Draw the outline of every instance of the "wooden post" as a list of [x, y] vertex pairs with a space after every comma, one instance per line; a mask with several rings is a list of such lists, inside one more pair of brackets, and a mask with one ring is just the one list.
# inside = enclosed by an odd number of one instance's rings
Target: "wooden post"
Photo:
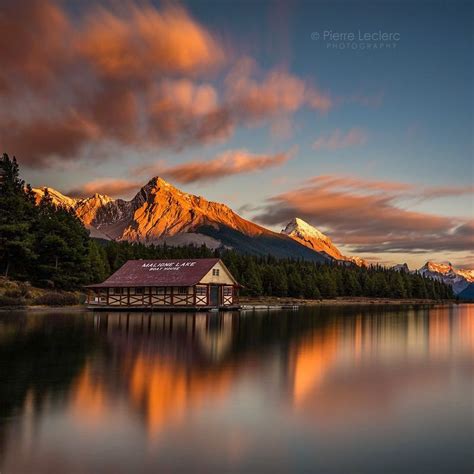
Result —
[[149, 291], [149, 305], [152, 306], [152, 293], [153, 287], [148, 287]]
[[193, 288], [193, 305], [196, 306], [196, 285], [194, 285]]
[[130, 287], [127, 287], [127, 306], [130, 306]]
[[170, 305], [173, 306], [174, 304], [174, 287], [172, 286], [170, 287], [171, 291], [170, 294], [171, 296], [170, 301]]
[[107, 292], [106, 303], [108, 307], [109, 304], [109, 288], [107, 288]]

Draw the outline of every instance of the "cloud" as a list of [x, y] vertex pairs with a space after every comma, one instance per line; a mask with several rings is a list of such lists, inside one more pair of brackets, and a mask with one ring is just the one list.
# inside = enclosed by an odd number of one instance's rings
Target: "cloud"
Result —
[[[201, 77], [220, 65], [224, 58], [223, 50], [215, 37], [181, 8], [169, 6], [159, 10], [150, 5], [140, 6], [130, 3], [108, 10], [103, 7], [84, 8], [72, 22], [61, 3], [52, 0], [8, 1], [2, 4], [0, 50], [0, 145], [3, 150], [18, 156], [22, 163], [37, 168], [54, 165], [59, 160], [77, 159], [84, 145], [95, 145], [106, 141], [129, 145], [181, 145], [210, 138], [212, 134], [222, 135], [221, 130], [216, 130], [216, 122], [221, 123], [216, 91], [212, 86], [202, 82]], [[175, 115], [188, 118], [170, 124], [169, 117]], [[170, 95], [173, 99], [166, 108], [163, 103]], [[156, 113], [161, 104], [167, 115]], [[90, 159], [94, 159], [94, 153], [89, 153]]]
[[2, 32], [0, 39], [0, 55], [2, 67], [0, 73], [3, 85], [2, 92], [7, 93], [25, 83], [41, 88], [54, 79], [55, 74], [60, 72], [64, 65], [68, 60], [67, 49], [68, 45], [65, 40], [72, 27], [67, 15], [53, 2], [37, 0], [3, 0], [0, 18], [0, 28]]
[[273, 167], [281, 166], [290, 159], [292, 152], [269, 155], [260, 155], [252, 154], [245, 150], [231, 150], [221, 154], [212, 160], [196, 160], [183, 164], [170, 167], [163, 164], [142, 167], [134, 170], [134, 173], [138, 175], [149, 174], [158, 174], [180, 183], [185, 183], [200, 182], [220, 179], [228, 176], [256, 172]]
[[474, 194], [474, 185], [467, 185], [465, 186], [435, 186], [427, 187], [421, 191], [421, 196], [425, 199], [430, 199], [461, 196], [465, 195]]
[[399, 203], [419, 193], [429, 192], [428, 187], [418, 192], [416, 186], [405, 183], [381, 181], [373, 181], [352, 177], [328, 175], [309, 179], [302, 187], [271, 197], [255, 219], [266, 225], [284, 224], [292, 218], [298, 216], [316, 225], [327, 228], [336, 241], [342, 241], [356, 252], [409, 252], [416, 253], [432, 251], [472, 251], [473, 245], [472, 222], [460, 218], [448, 217], [422, 212], [406, 210]]
[[72, 189], [65, 194], [75, 197], [88, 197], [96, 193], [107, 195], [113, 197], [121, 197], [132, 192], [137, 192], [141, 185], [140, 183], [134, 181], [123, 179], [99, 179], [88, 182], [77, 188]]
[[152, 88], [149, 93], [147, 114], [148, 118], [148, 137], [156, 143], [167, 145], [177, 145], [181, 147], [194, 143], [205, 143], [226, 138], [234, 131], [235, 121], [225, 106], [219, 104], [217, 91], [212, 85], [207, 83], [197, 84], [187, 79], [179, 80], [166, 80]]
[[273, 167], [281, 166], [289, 160], [296, 150], [292, 150], [286, 153], [280, 153], [272, 155], [262, 155], [252, 154], [245, 150], [229, 150], [210, 160], [196, 160], [176, 166], [168, 166], [162, 162], [155, 165], [148, 165], [132, 169], [130, 173], [138, 179], [119, 179], [107, 178], [90, 181], [70, 190], [66, 194], [75, 197], [87, 197], [96, 193], [108, 195], [114, 197], [122, 197], [132, 192], [136, 192], [142, 185], [142, 180], [137, 178], [144, 175], [148, 178], [153, 175], [160, 175], [179, 183], [187, 183], [217, 180], [228, 176], [256, 172]]
[[345, 148], [364, 145], [367, 141], [367, 134], [364, 130], [357, 128], [352, 128], [345, 133], [338, 129], [327, 135], [320, 136], [313, 144], [312, 148], [316, 150], [322, 150], [324, 149], [332, 151]]
[[88, 13], [77, 40], [78, 51], [92, 62], [101, 74], [115, 78], [120, 77], [139, 77], [148, 76], [153, 73], [187, 73], [194, 72], [217, 65], [224, 58], [224, 53], [215, 38], [203, 27], [193, 20], [183, 8], [171, 6], [159, 11], [151, 5], [139, 7], [130, 3], [122, 14], [98, 6]]
[[[97, 150], [105, 145], [180, 149], [193, 145], [219, 141], [230, 137], [238, 127], [253, 127], [268, 124], [278, 133], [278, 124], [290, 124], [293, 114], [303, 107], [324, 113], [333, 106], [330, 96], [304, 80], [280, 68], [262, 72], [251, 58], [235, 58], [224, 46], [222, 39], [195, 19], [183, 8], [166, 4], [161, 9], [149, 4], [111, 2], [104, 6], [94, 6], [86, 1], [71, 15], [59, 0], [5, 0], [2, 4], [0, 50], [0, 144], [1, 150], [16, 156], [24, 166], [40, 168], [56, 166], [58, 162], [78, 159], [99, 160]], [[111, 146], [108, 157], [114, 157]]]
[[263, 75], [259, 74], [255, 61], [249, 58], [242, 58], [229, 73], [225, 81], [227, 99], [232, 109], [239, 120], [248, 121], [258, 121], [264, 117], [281, 115], [287, 113], [293, 113], [304, 106], [326, 113], [332, 107], [332, 100], [328, 95], [309, 85], [301, 79], [283, 70], [273, 70]]

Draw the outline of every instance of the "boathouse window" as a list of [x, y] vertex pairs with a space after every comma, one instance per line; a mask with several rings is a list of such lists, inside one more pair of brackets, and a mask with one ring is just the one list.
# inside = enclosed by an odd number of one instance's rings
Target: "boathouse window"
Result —
[[135, 294], [144, 294], [144, 288], [142, 287], [139, 287], [135, 288]]
[[183, 294], [187, 294], [187, 287], [178, 287], [178, 294], [183, 295]]
[[206, 296], [207, 294], [207, 287], [203, 286], [197, 286], [196, 289], [196, 295], [199, 296]]
[[122, 295], [123, 293], [123, 288], [114, 288], [113, 291], [114, 295]]
[[156, 290], [156, 294], [161, 295], [167, 294], [166, 293], [166, 287], [157, 287]]
[[219, 276], [219, 269], [213, 269], [212, 274], [214, 276]]
[[223, 295], [226, 296], [232, 296], [232, 287], [226, 286], [228, 287], [224, 287], [223, 291]]

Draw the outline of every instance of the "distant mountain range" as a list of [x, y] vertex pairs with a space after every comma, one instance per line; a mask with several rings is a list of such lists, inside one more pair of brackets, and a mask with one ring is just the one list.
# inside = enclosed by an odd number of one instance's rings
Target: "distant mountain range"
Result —
[[451, 263], [445, 264], [428, 261], [418, 270], [411, 271], [406, 263], [393, 266], [392, 269], [413, 273], [416, 272], [424, 276], [441, 281], [451, 286], [455, 294], [462, 299], [474, 299], [474, 270], [470, 269], [458, 269], [452, 266]]
[[454, 293], [459, 296], [467, 299], [469, 294], [473, 295], [469, 299], [474, 297], [474, 270], [470, 270], [458, 269], [452, 266], [451, 263], [445, 264], [441, 264], [429, 261], [417, 271], [424, 276], [440, 280], [452, 286]]
[[[151, 244], [186, 245], [186, 244], [205, 245], [210, 248], [232, 248], [239, 251], [255, 255], [273, 255], [279, 258], [300, 258], [320, 262], [336, 261], [365, 267], [368, 263], [358, 256], [346, 256], [336, 247], [329, 237], [298, 217], [293, 218], [279, 234], [242, 218], [226, 205], [209, 201], [202, 197], [183, 192], [159, 177], [154, 177], [129, 201], [98, 194], [85, 198], [74, 198], [66, 196], [52, 188], [33, 188], [38, 203], [47, 189], [53, 203], [73, 209], [90, 231], [92, 237], [110, 240], [121, 240]], [[474, 292], [474, 270], [460, 270], [451, 266], [428, 261], [418, 272], [428, 277], [439, 279], [451, 285], [456, 294]], [[392, 268], [402, 271], [410, 271], [406, 264], [400, 264]]]

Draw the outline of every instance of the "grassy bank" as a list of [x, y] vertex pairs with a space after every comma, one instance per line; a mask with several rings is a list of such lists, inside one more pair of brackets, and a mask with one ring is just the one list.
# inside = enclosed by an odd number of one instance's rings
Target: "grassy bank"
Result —
[[36, 306], [46, 306], [50, 307], [79, 305], [84, 303], [85, 297], [83, 293], [79, 292], [69, 292], [50, 289], [38, 288], [31, 285], [27, 282], [20, 282], [0, 277], [0, 308], [20, 308]]
[[399, 299], [386, 298], [366, 297], [339, 297], [331, 299], [305, 299], [286, 297], [269, 297], [263, 296], [261, 297], [241, 297], [239, 302], [243, 305], [269, 305], [286, 306], [290, 305], [305, 306], [328, 305], [395, 305], [418, 304], [449, 304], [456, 303], [456, 300], [444, 300], [422, 299], [411, 298]]

